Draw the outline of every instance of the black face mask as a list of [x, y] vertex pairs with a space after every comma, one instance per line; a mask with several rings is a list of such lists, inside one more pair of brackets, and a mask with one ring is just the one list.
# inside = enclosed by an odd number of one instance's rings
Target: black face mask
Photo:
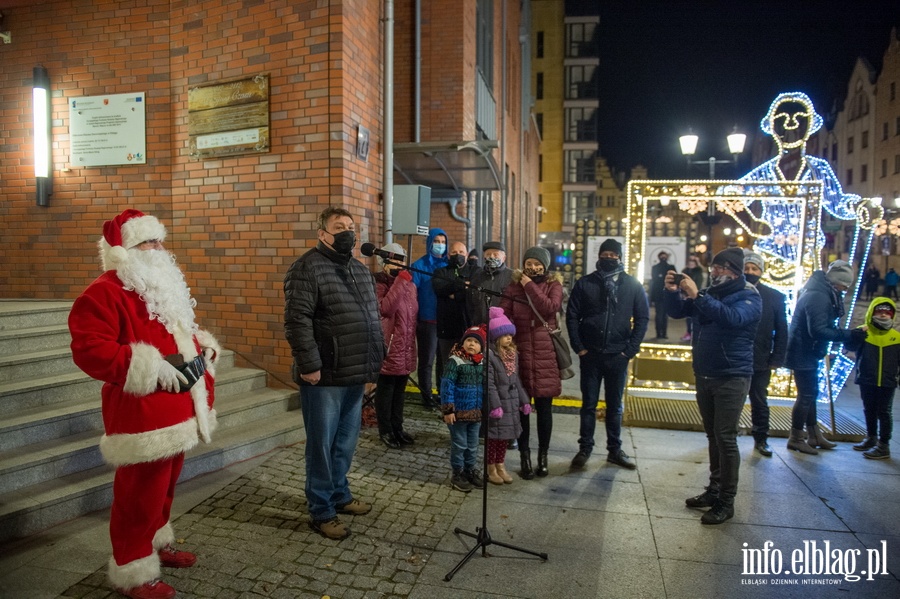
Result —
[[335, 251], [340, 254], [349, 255], [354, 246], [356, 241], [355, 232], [351, 230], [347, 230], [333, 235], [334, 240], [332, 246]]
[[399, 275], [400, 271], [400, 269], [391, 269], [393, 270], [388, 270], [387, 273], [390, 277], [394, 277], [395, 278]]
[[449, 256], [449, 265], [457, 268], [462, 267], [466, 262], [466, 257], [460, 254], [457, 254]]
[[745, 273], [745, 278], [747, 281], [755, 286], [759, 281], [761, 276], [760, 275], [748, 274]]
[[619, 259], [613, 258], [600, 258], [597, 263], [597, 268], [604, 272], [610, 272], [615, 271], [618, 267], [620, 263]]

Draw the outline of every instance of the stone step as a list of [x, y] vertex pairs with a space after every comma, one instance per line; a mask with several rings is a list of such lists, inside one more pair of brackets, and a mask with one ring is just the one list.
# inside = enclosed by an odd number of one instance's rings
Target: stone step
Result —
[[[39, 443], [91, 430], [97, 431], [98, 439], [102, 432], [100, 385], [96, 384], [94, 393], [86, 397], [37, 406], [10, 412], [0, 422], [0, 452], [9, 451], [34, 443]], [[246, 410], [244, 404], [253, 402], [255, 397], [260, 403], [258, 417], [267, 415], [261, 408], [268, 408], [268, 391], [279, 392], [265, 388], [266, 376], [265, 372], [251, 369], [227, 368], [217, 372], [216, 391], [216, 410], [227, 408], [225, 415], [232, 410]], [[287, 400], [283, 410], [291, 409]], [[6, 401], [0, 393], [0, 401]]]
[[[0, 544], [13, 539], [31, 535], [54, 525], [97, 510], [108, 508], [112, 499], [113, 468], [103, 465], [0, 495]], [[263, 454], [277, 447], [295, 443], [304, 439], [299, 412], [288, 417], [281, 413], [249, 424], [218, 432], [212, 444], [200, 446], [187, 455], [180, 482], [219, 469], [236, 462]]]
[[[78, 369], [61, 374], [0, 383], [0, 415], [46, 406], [51, 406], [61, 402], [68, 402], [78, 399], [99, 399], [102, 382], [94, 380]], [[222, 383], [231, 375], [225, 375], [224, 380], [222, 374], [231, 370], [234, 363], [234, 352], [224, 349], [217, 365], [217, 371], [220, 375], [217, 384]]]
[[0, 356], [0, 383], [23, 381], [73, 372], [78, 370], [73, 361], [71, 351], [67, 348], [57, 348], [49, 350], [25, 352], [12, 356]]
[[0, 302], [0, 331], [48, 326], [53, 325], [67, 325], [68, 316], [72, 306], [73, 302], [69, 302], [26, 300], [5, 300]]
[[68, 348], [71, 341], [70, 334], [67, 325], [49, 325], [37, 327], [18, 329], [0, 330], [0, 356], [12, 356], [26, 352], [41, 351], [60, 348]]
[[[32, 441], [25, 445], [0, 453], [0, 494], [5, 493], [99, 466], [103, 463], [98, 444], [103, 432], [98, 409], [96, 416], [99, 427], [39, 442]], [[264, 388], [241, 396], [227, 398], [217, 404], [218, 429], [214, 438], [228, 430], [250, 426], [255, 422], [279, 415], [284, 416], [293, 403], [293, 408], [299, 410], [299, 398], [295, 391]], [[296, 426], [301, 426], [299, 418], [286, 418]]]

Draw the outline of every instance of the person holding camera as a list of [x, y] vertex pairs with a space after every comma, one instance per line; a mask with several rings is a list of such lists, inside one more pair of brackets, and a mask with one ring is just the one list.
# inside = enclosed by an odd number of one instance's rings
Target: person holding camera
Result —
[[167, 229], [154, 217], [130, 208], [104, 224], [99, 246], [104, 273], [90, 284], [75, 301], [68, 319], [73, 360], [86, 374], [104, 383], [101, 391], [104, 432], [99, 448], [105, 461], [115, 467], [109, 529], [113, 553], [108, 565], [109, 580], [119, 593], [129, 597], [175, 597], [176, 590], [160, 580], [161, 567], [188, 568], [197, 561], [193, 553], [177, 550], [170, 514], [175, 488], [187, 452], [200, 442], [209, 443], [217, 422], [213, 407], [215, 364], [222, 349], [212, 335], [195, 325], [194, 301], [174, 257], [163, 246]]
[[638, 353], [649, 323], [649, 308], [645, 291], [639, 281], [626, 273], [620, 260], [622, 245], [614, 239], [606, 239], [600, 247], [596, 271], [577, 280], [567, 305], [566, 322], [572, 349], [580, 358], [582, 405], [580, 411], [579, 450], [571, 462], [572, 468], [584, 468], [593, 450], [596, 421], [596, 411], [601, 385], [605, 388], [607, 462], [632, 470], [637, 467], [622, 449], [621, 428], [623, 409], [622, 401], [629, 362]]
[[690, 277], [668, 273], [665, 280], [667, 314], [674, 318], [694, 318], [693, 353], [692, 365], [695, 376], [696, 399], [707, 437], [710, 462], [709, 485], [704, 493], [686, 500], [688, 508], [711, 508], [700, 518], [703, 524], [720, 524], [733, 517], [740, 462], [740, 455], [737, 442], [738, 424], [753, 373], [753, 349], [757, 328], [762, 312], [762, 301], [755, 287], [747, 282], [744, 276], [744, 256], [741, 248], [727, 248], [714, 256], [710, 270], [710, 287], [700, 291]]

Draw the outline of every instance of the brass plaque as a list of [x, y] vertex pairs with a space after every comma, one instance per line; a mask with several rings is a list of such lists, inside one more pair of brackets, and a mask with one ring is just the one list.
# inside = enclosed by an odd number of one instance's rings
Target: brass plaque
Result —
[[269, 152], [269, 75], [262, 74], [256, 76], [207, 84], [188, 89], [188, 127], [190, 155], [194, 158], [225, 156]]

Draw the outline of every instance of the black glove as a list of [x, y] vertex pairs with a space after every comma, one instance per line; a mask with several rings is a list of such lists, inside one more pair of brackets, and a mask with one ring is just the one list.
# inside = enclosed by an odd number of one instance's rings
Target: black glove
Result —
[[859, 348], [864, 344], [867, 334], [864, 330], [858, 328], [850, 330], [850, 342], [847, 344], [852, 348]]

